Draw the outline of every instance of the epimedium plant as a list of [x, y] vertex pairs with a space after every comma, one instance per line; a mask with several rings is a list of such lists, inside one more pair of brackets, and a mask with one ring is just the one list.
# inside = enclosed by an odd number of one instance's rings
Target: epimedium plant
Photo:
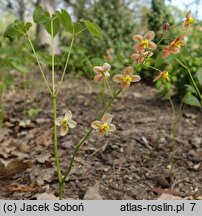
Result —
[[[57, 117], [57, 100], [65, 75], [71, 54], [73, 45], [78, 37], [80, 37], [84, 31], [88, 30], [91, 34], [91, 35], [103, 40], [103, 35], [101, 30], [98, 25], [88, 20], [82, 19], [77, 22], [72, 22], [71, 16], [69, 14], [66, 10], [56, 11], [51, 15], [41, 7], [37, 7], [33, 14], [33, 19], [36, 24], [42, 24], [51, 37], [51, 54], [52, 82], [49, 84], [37, 53], [28, 32], [32, 25], [31, 21], [26, 23], [18, 20], [8, 26], [4, 33], [4, 37], [8, 38], [11, 41], [15, 41], [23, 37], [27, 38], [29, 44], [35, 57], [45, 84], [49, 93], [52, 98], [53, 108], [53, 126], [54, 148], [55, 160], [58, 174], [59, 190], [59, 199], [63, 199], [63, 189], [65, 180], [69, 178], [75, 159], [80, 148], [94, 131], [96, 131], [99, 137], [116, 130], [116, 126], [112, 122], [112, 116], [107, 111], [123, 90], [128, 88], [133, 82], [137, 82], [141, 79], [139, 75], [134, 75], [134, 71], [137, 72], [141, 69], [146, 60], [151, 57], [154, 52], [161, 48], [160, 44], [164, 38], [167, 32], [167, 29], [156, 45], [153, 41], [155, 34], [152, 30], [143, 35], [134, 35], [133, 39], [136, 43], [134, 46], [136, 53], [132, 54], [131, 59], [137, 61], [137, 66], [134, 67], [130, 66], [125, 67], [122, 74], [117, 74], [113, 76], [112, 80], [119, 84], [119, 89], [111, 91], [109, 79], [111, 77], [110, 72], [111, 67], [108, 63], [104, 63], [103, 66], [94, 66], [93, 70], [95, 73], [94, 81], [97, 83], [102, 82], [106, 82], [106, 86], [110, 89], [111, 96], [105, 107], [98, 115], [95, 121], [92, 122], [90, 128], [84, 136], [76, 145], [69, 163], [66, 169], [62, 170], [60, 163], [58, 151], [58, 135], [63, 136], [67, 135], [69, 131], [69, 128], [74, 128], [78, 125], [73, 119], [72, 113], [69, 109], [63, 117]], [[58, 84], [55, 81], [55, 65], [54, 42], [54, 37], [59, 33], [61, 26], [72, 35], [62, 74]], [[192, 89], [198, 96], [199, 100], [194, 96], [201, 107], [201, 94], [197, 85], [181, 53], [181, 47], [185, 45], [184, 35], [179, 35], [179, 36], [171, 40], [171, 42], [163, 48], [162, 58], [166, 60], [168, 56], [173, 55], [178, 63], [186, 69], [193, 84]], [[154, 81], [163, 80], [166, 82], [170, 81], [169, 72], [169, 66], [161, 70], [152, 66], [151, 68], [156, 70], [159, 74], [154, 79]], [[175, 120], [173, 127], [174, 136], [177, 132], [176, 125], [182, 106], [180, 106], [179, 112], [176, 113], [171, 98], [170, 100], [175, 116]], [[184, 28], [188, 28], [194, 21], [189, 11], [183, 23]], [[171, 158], [171, 169], [172, 171], [175, 149], [175, 144], [174, 142]], [[57, 125], [59, 128], [59, 134], [58, 132]], [[176, 55], [180, 55], [180, 58]]]
[[[167, 99], [169, 99], [172, 109], [173, 113], [172, 124], [171, 124], [173, 140], [169, 167], [171, 173], [174, 165], [174, 161], [176, 146], [176, 137], [178, 129], [178, 123], [179, 123], [184, 103], [192, 106], [201, 107], [202, 103], [202, 95], [200, 90], [200, 86], [202, 81], [202, 75], [200, 70], [197, 72], [195, 77], [194, 77], [186, 60], [183, 54], [182, 49], [186, 45], [185, 36], [189, 37], [188, 36], [188, 32], [192, 24], [196, 22], [195, 18], [192, 17], [191, 11], [188, 11], [184, 20], [172, 27], [166, 22], [163, 27], [164, 32], [157, 45], [153, 41], [155, 33], [150, 31], [143, 35], [134, 35], [133, 39], [136, 43], [134, 46], [136, 53], [131, 54], [131, 59], [139, 64], [146, 63], [146, 59], [151, 56], [159, 49], [162, 51], [159, 55], [162, 62], [168, 66], [161, 70], [152, 66], [148, 67], [158, 72], [158, 75], [154, 77], [153, 82], [159, 81], [157, 82], [164, 85], [172, 83], [173, 81], [170, 76], [172, 65], [178, 63], [178, 67], [182, 67], [184, 73], [188, 72], [187, 73], [191, 81], [191, 85], [186, 85], [187, 91], [180, 104], [179, 109], [176, 108], [172, 100], [171, 94], [167, 94]], [[160, 42], [166, 38], [168, 32], [172, 34], [172, 30], [180, 25], [180, 30], [183, 30], [183, 35], [182, 33], [173, 39], [169, 39], [169, 44], [162, 47], [161, 46]]]
[[[4, 32], [4, 37], [9, 39], [12, 42], [16, 41], [22, 38], [26, 38], [31, 48], [48, 91], [52, 98], [53, 108], [53, 136], [55, 160], [57, 169], [59, 186], [59, 199], [63, 199], [63, 189], [65, 181], [69, 176], [74, 164], [74, 160], [80, 148], [91, 134], [95, 130], [98, 136], [102, 136], [108, 133], [116, 130], [116, 126], [111, 123], [112, 117], [107, 111], [123, 89], [128, 88], [132, 82], [138, 82], [141, 78], [137, 75], [133, 75], [134, 70], [131, 66], [127, 67], [123, 70], [123, 74], [113, 76], [113, 81], [120, 83], [120, 88], [116, 91], [112, 92], [111, 97], [104, 108], [102, 112], [99, 113], [95, 121], [91, 122], [91, 128], [86, 134], [76, 145], [69, 163], [65, 171], [63, 171], [61, 167], [58, 152], [58, 135], [63, 136], [67, 135], [69, 131], [69, 128], [75, 128], [77, 124], [72, 118], [72, 113], [69, 109], [63, 117], [57, 117], [57, 100], [65, 75], [72, 50], [73, 45], [78, 37], [80, 37], [84, 31], [88, 30], [92, 36], [103, 39], [103, 35], [101, 30], [98, 25], [88, 20], [82, 19], [77, 22], [72, 22], [71, 16], [69, 14], [66, 10], [56, 11], [51, 15], [41, 7], [37, 7], [33, 13], [33, 19], [36, 24], [42, 24], [51, 37], [51, 62], [52, 78], [51, 83], [47, 80], [37, 52], [29, 35], [29, 30], [32, 26], [32, 22], [23, 22], [19, 20], [14, 21], [13, 23], [8, 25]], [[60, 79], [58, 83], [55, 82], [55, 65], [54, 42], [54, 37], [59, 33], [61, 26], [72, 35], [63, 71]], [[102, 66], [95, 66], [93, 69], [96, 74], [94, 80], [97, 82], [105, 81], [110, 88], [108, 81], [110, 75], [109, 71], [112, 66], [106, 63]], [[57, 126], [60, 127], [58, 134]]]

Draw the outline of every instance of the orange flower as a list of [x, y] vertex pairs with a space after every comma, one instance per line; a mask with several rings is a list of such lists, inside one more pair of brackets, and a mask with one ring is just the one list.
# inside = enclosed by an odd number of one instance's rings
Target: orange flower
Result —
[[157, 46], [156, 45], [153, 41], [152, 41], [155, 36], [155, 33], [152, 31], [150, 31], [144, 34], [146, 35], [143, 36], [139, 35], [135, 35], [133, 36], [133, 40], [137, 42], [135, 45], [135, 49], [138, 51], [143, 50], [147, 48], [151, 50], [155, 50]]
[[133, 75], [134, 71], [133, 67], [129, 66], [130, 67], [126, 67], [123, 71], [123, 74], [118, 74], [113, 77], [113, 81], [119, 83], [120, 83], [121, 87], [121, 88], [125, 89], [129, 87], [131, 83], [132, 82], [136, 82], [140, 81], [141, 77], [138, 75]]
[[111, 124], [112, 118], [113, 117], [109, 114], [107, 113], [102, 117], [101, 121], [97, 120], [92, 122], [91, 125], [91, 127], [97, 131], [98, 136], [102, 136], [108, 133], [108, 132], [112, 132], [116, 130], [116, 128], [114, 124]]
[[187, 29], [189, 26], [195, 22], [197, 21], [192, 17], [191, 10], [189, 10], [186, 15], [186, 18], [183, 22], [183, 27]]
[[108, 63], [104, 63], [104, 65], [102, 66], [95, 66], [93, 69], [96, 74], [94, 78], [94, 81], [98, 83], [99, 82], [105, 77], [107, 78], [111, 76], [110, 75], [109, 71], [111, 67]]
[[169, 74], [168, 75], [168, 71], [166, 68], [164, 71], [160, 72], [160, 74], [154, 78], [153, 82], [154, 82], [162, 78], [168, 81], [170, 81]]
[[131, 57], [132, 60], [138, 60], [136, 61], [140, 64], [143, 63], [146, 57], [150, 57], [154, 54], [153, 53], [149, 51], [139, 50], [141, 51], [137, 51], [137, 53], [132, 54]]
[[186, 45], [185, 44], [185, 41], [183, 40], [184, 36], [185, 35], [181, 35], [179, 36], [166, 47], [164, 49], [163, 54], [163, 58], [167, 58], [170, 54], [176, 54], [180, 52], [181, 45], [182, 46]]
[[72, 120], [72, 115], [71, 111], [67, 111], [67, 112], [64, 117], [58, 117], [55, 122], [56, 125], [60, 127], [60, 136], [64, 136], [68, 133], [69, 127], [71, 128], [75, 128], [77, 124], [76, 122]]

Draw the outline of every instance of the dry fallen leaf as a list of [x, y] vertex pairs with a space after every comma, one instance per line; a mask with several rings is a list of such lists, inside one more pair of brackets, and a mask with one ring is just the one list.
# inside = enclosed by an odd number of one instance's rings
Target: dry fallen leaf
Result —
[[37, 182], [38, 184], [43, 185], [44, 185], [45, 182], [51, 183], [55, 178], [55, 169], [53, 168], [47, 168], [43, 169], [36, 166], [35, 166], [29, 174], [31, 181]]
[[13, 155], [15, 156], [19, 154], [17, 153], [28, 153], [30, 149], [30, 147], [28, 146], [26, 141], [20, 139], [16, 139], [10, 138], [5, 140], [1, 143], [0, 150], [0, 155], [5, 158], [8, 158]]
[[190, 150], [188, 153], [188, 155], [189, 159], [195, 162], [199, 162], [202, 161], [202, 150], [194, 151], [195, 150]]
[[36, 183], [32, 185], [20, 185], [13, 183], [10, 185], [9, 185], [8, 189], [12, 192], [39, 192], [43, 189], [42, 188], [39, 184]]
[[38, 154], [36, 160], [38, 163], [42, 163], [42, 164], [46, 162], [47, 160], [48, 162], [51, 156], [51, 154], [47, 152], [42, 152], [39, 156]]
[[51, 131], [50, 129], [46, 131], [37, 137], [35, 141], [37, 145], [42, 145], [46, 147], [47, 147], [51, 144], [53, 143], [52, 136], [52, 129]]
[[18, 174], [26, 170], [27, 169], [32, 167], [32, 163], [31, 161], [27, 161], [25, 162], [21, 160], [15, 159], [10, 162], [9, 162], [7, 166], [5, 166], [1, 161], [0, 164], [0, 180], [4, 180], [7, 179], [16, 174]]

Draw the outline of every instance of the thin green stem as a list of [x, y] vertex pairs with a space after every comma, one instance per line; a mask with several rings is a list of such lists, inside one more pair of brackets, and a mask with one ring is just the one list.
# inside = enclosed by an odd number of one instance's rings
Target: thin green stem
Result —
[[174, 166], [174, 161], [176, 150], [176, 138], [178, 130], [178, 124], [180, 120], [181, 115], [183, 107], [183, 98], [182, 100], [179, 108], [177, 112], [176, 112], [173, 102], [171, 98], [169, 98], [169, 100], [171, 104], [173, 112], [172, 127], [172, 134], [173, 138], [172, 147], [172, 151], [170, 161], [170, 172], [171, 174]]
[[105, 113], [110, 107], [114, 101], [118, 96], [121, 92], [122, 90], [123, 89], [119, 89], [117, 92], [111, 99], [105, 107], [103, 111], [98, 115], [97, 119], [103, 118], [102, 117]]
[[155, 67], [151, 66], [148, 67], [151, 68], [159, 72], [163, 72], [162, 71]]
[[169, 99], [172, 109], [173, 115], [174, 118], [176, 114], [176, 112], [173, 101], [172, 100], [170, 96]]
[[53, 92], [52, 92], [50, 87], [46, 78], [40, 62], [34, 47], [32, 42], [30, 38], [28, 38], [30, 37], [26, 35], [27, 38], [34, 54], [36, 60], [38, 65], [43, 78], [50, 94], [53, 96]]
[[85, 136], [81, 139], [79, 143], [77, 144], [72, 156], [70, 163], [66, 172], [62, 179], [62, 183], [64, 183], [67, 177], [69, 177], [69, 175], [73, 167], [74, 160], [81, 146], [87, 139], [91, 134], [93, 130], [94, 129], [90, 129]]
[[63, 80], [64, 80], [64, 78], [66, 71], [69, 61], [69, 60], [71, 53], [73, 45], [75, 39], [74, 35], [71, 41], [69, 50], [65, 64], [63, 71], [62, 76], [59, 82], [58, 88], [56, 92], [56, 96], [57, 96], [61, 88]]
[[53, 112], [54, 130], [54, 150], [56, 165], [58, 174], [59, 186], [59, 198], [61, 201], [63, 193], [62, 176], [60, 164], [59, 159], [58, 150], [58, 146], [57, 141], [58, 143], [57, 136], [57, 129], [55, 121], [56, 123], [57, 113], [56, 115], [57, 107], [57, 96], [55, 94], [55, 71], [54, 67], [55, 63], [54, 54], [54, 45], [53, 28], [53, 21], [51, 21], [51, 44], [52, 62], [52, 90], [53, 96], [52, 94], [53, 106]]
[[157, 46], [161, 43], [164, 38], [164, 36], [168, 33], [166, 32], [168, 31], [164, 32], [162, 36], [159, 41], [158, 40]]
[[176, 60], [180, 65], [186, 69], [188, 68], [177, 58], [176, 59]]
[[[80, 148], [83, 144], [88, 138], [91, 134], [93, 130], [94, 129], [90, 129], [86, 134], [79, 142], [76, 146], [76, 147], [73, 153], [70, 163], [66, 172], [62, 180], [63, 184], [68, 176], [69, 178], [69, 175], [71, 171], [73, 166], [74, 160]], [[98, 115], [98, 119], [102, 118], [102, 117], [105, 113], [110, 107], [114, 101], [118, 96], [121, 93], [122, 89], [121, 89], [119, 90], [118, 90], [116, 94], [113, 97], [108, 103], [105, 107], [103, 111]]]
[[191, 72], [188, 66], [185, 61], [183, 56], [181, 55], [183, 59], [183, 61], [186, 63], [184, 64], [177, 58], [176, 57], [176, 61], [187, 70], [193, 84], [195, 89], [196, 89], [197, 93], [202, 101], [202, 96], [196, 84], [196, 82], [195, 82]]

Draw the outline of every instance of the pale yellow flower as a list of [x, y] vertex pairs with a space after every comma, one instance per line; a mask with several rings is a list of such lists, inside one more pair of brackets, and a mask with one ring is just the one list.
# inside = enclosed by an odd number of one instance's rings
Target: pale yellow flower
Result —
[[72, 115], [71, 111], [67, 111], [67, 112], [64, 117], [58, 117], [55, 122], [56, 125], [60, 127], [60, 133], [59, 131], [60, 136], [64, 136], [68, 133], [69, 127], [71, 128], [75, 128], [77, 124], [76, 122], [72, 120]]
[[111, 67], [108, 63], [104, 63], [104, 65], [102, 66], [94, 66], [94, 67], [93, 69], [96, 74], [94, 78], [94, 81], [98, 83], [98, 82], [102, 81], [104, 77], [107, 78], [111, 77], [110, 76], [110, 75], [109, 71]]
[[121, 88], [125, 89], [129, 87], [131, 83], [132, 82], [136, 82], [140, 81], [141, 77], [138, 75], [133, 75], [134, 71], [133, 67], [129, 66], [127, 67], [123, 70], [123, 74], [118, 74], [113, 77], [113, 81], [119, 83], [120, 83], [121, 87]]
[[114, 124], [111, 124], [112, 118], [112, 116], [110, 114], [106, 113], [102, 118], [101, 120], [96, 120], [91, 123], [91, 127], [97, 131], [98, 136], [102, 136], [108, 133], [108, 132], [112, 132], [116, 130], [116, 128]]

